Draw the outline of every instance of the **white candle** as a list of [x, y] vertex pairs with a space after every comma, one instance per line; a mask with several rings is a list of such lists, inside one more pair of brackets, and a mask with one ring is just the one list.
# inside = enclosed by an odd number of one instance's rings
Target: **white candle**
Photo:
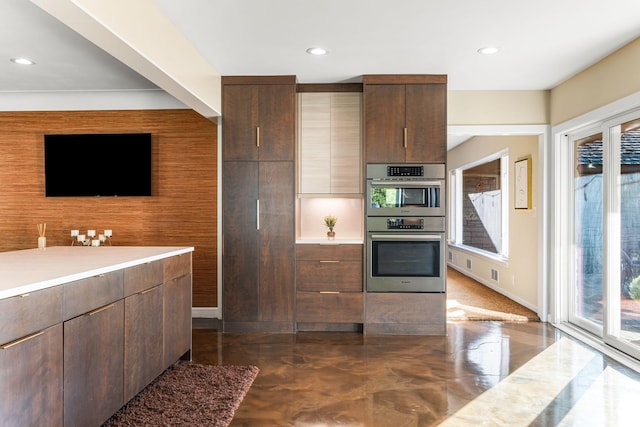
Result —
[[110, 229], [105, 229], [104, 231], [104, 235], [107, 237], [112, 237], [112, 230]]
[[73, 237], [77, 237], [79, 234], [79, 230], [75, 229], [73, 230], [71, 230], [71, 236]]
[[77, 241], [80, 242], [84, 242], [85, 240], [85, 235], [78, 235], [77, 237]]
[[90, 237], [95, 237], [96, 231], [91, 229], [87, 231], [87, 235]]
[[91, 245], [95, 247], [100, 246], [100, 241], [96, 240], [93, 240], [91, 243], [93, 244]]

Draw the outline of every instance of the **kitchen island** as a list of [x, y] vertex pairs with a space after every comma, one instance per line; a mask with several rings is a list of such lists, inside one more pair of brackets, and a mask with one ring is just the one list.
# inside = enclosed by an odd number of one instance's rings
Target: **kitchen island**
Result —
[[98, 426], [167, 368], [180, 359], [191, 359], [191, 247], [115, 247], [56, 247], [0, 253], [0, 417], [5, 425], [66, 425]]

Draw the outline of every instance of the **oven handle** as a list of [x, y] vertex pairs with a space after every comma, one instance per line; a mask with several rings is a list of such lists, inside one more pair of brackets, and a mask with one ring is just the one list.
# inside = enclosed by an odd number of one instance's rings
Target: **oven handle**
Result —
[[370, 237], [371, 239], [380, 240], [442, 240], [444, 234], [418, 234], [414, 235], [410, 234], [386, 234], [382, 235], [378, 234], [371, 234]]
[[411, 188], [414, 187], [441, 187], [443, 182], [441, 181], [404, 181], [398, 180], [394, 181], [384, 180], [371, 180], [371, 185], [373, 186], [402, 187], [406, 188], [407, 187]]

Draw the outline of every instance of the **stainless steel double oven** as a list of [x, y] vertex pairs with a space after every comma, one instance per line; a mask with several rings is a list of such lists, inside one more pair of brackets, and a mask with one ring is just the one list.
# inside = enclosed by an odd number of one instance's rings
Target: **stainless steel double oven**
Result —
[[445, 246], [445, 168], [443, 164], [403, 164], [397, 165], [367, 164], [366, 207], [367, 245], [366, 286], [368, 292], [444, 292], [446, 279]]

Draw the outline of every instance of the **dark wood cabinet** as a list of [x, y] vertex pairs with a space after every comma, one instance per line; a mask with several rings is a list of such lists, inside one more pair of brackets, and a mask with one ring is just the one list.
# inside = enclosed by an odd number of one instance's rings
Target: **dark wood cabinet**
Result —
[[223, 223], [224, 237], [223, 260], [223, 323], [226, 331], [239, 330], [258, 330], [280, 332], [293, 331], [294, 253], [295, 240], [294, 227], [294, 162], [223, 162]]
[[62, 324], [58, 323], [50, 328], [30, 334], [8, 343], [0, 343], [0, 412], [2, 420], [0, 424], [7, 426], [46, 426], [57, 427], [63, 425], [63, 337]]
[[125, 298], [124, 341], [124, 402], [131, 399], [163, 371], [164, 367], [163, 352], [163, 285], [159, 284], [150, 288], [142, 290]]
[[446, 76], [438, 75], [411, 75], [407, 76], [375, 75], [368, 75], [363, 77], [364, 86], [365, 154], [366, 163], [446, 163], [446, 99], [447, 93]]
[[364, 322], [363, 269], [363, 245], [343, 245], [297, 244], [296, 249], [296, 319], [298, 330], [307, 329], [321, 329], [328, 330], [332, 328], [325, 326], [317, 326], [321, 324], [346, 323], [360, 324]]
[[222, 101], [223, 146], [222, 150], [223, 160], [273, 161], [277, 160], [294, 161], [295, 113], [295, 76], [277, 76], [275, 77], [222, 77], [223, 90]]
[[223, 148], [223, 191], [223, 327], [225, 331], [293, 332], [294, 280], [294, 257], [295, 235], [294, 207], [295, 87], [295, 76], [276, 76], [272, 77], [223, 77], [223, 115], [222, 122]]
[[191, 337], [192, 277], [190, 273], [166, 281], [164, 285], [164, 331], [163, 335], [164, 349], [164, 367], [170, 366], [180, 359], [191, 360]]
[[124, 404], [124, 386], [123, 382], [124, 356], [124, 300], [120, 300], [106, 306], [101, 307], [67, 321], [64, 324], [64, 426], [97, 426], [104, 422]]

